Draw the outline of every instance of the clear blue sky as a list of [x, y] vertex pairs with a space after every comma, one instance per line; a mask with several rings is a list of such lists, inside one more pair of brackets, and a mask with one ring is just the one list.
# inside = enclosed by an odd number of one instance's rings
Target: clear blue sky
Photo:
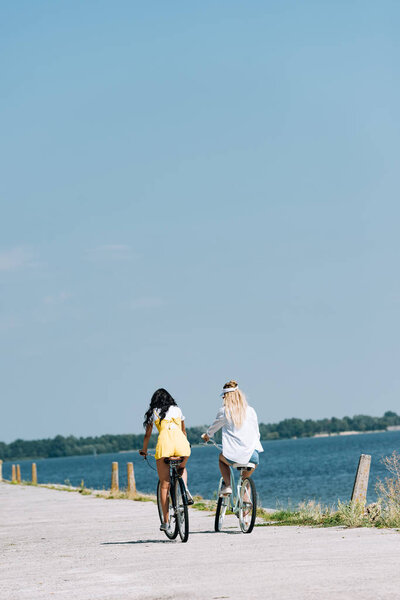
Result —
[[137, 432], [153, 390], [164, 385], [178, 400], [191, 426], [211, 422], [219, 405], [219, 389], [227, 379], [237, 378], [263, 422], [295, 416], [314, 418], [400, 410], [399, 163], [399, 32], [400, 3], [344, 0], [331, 3], [311, 1], [95, 2], [42, 2], [3, 2], [0, 23], [1, 220], [0, 225], [0, 439]]

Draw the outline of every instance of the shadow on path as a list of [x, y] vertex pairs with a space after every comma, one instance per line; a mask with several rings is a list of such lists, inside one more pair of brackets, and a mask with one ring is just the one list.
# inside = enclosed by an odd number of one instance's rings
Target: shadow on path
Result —
[[242, 534], [242, 532], [238, 530], [233, 530], [231, 531], [227, 530], [223, 530], [219, 532], [215, 532], [214, 530], [210, 530], [208, 531], [202, 531], [190, 532], [190, 536], [198, 534], [218, 534], [216, 535], [226, 534], [231, 535], [229, 534], [237, 535]]
[[161, 540], [149, 539], [147, 540], [123, 541], [115, 542], [104, 542], [100, 544], [103, 545], [129, 545], [140, 544], [159, 543], [169, 543], [174, 541], [176, 540], [167, 540], [169, 539]]
[[[137, 540], [127, 541], [105, 542], [101, 543], [101, 545], [131, 545], [140, 544], [161, 543], [165, 543], [178, 542], [181, 540], [178, 538], [173, 540], [165, 539], [153, 539]], [[205, 534], [213, 534], [217, 532], [210, 530], [208, 531], [202, 531], [190, 532], [189, 538], [194, 535], [200, 534], [204, 535]], [[241, 531], [224, 531], [218, 533], [220, 534], [237, 535], [241, 535]]]

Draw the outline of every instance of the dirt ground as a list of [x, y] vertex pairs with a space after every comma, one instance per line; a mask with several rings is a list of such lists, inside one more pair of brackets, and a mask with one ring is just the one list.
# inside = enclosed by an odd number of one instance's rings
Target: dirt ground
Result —
[[236, 517], [231, 516], [225, 532], [216, 534], [213, 530], [213, 517], [207, 512], [190, 511], [190, 537], [188, 543], [170, 541], [160, 532], [156, 505], [152, 503], [100, 499], [95, 497], [28, 486], [14, 486], [2, 483], [0, 487], [0, 541], [1, 545], [0, 600], [67, 599], [71, 600], [262, 599], [375, 600], [400, 598], [400, 533], [392, 530], [282, 527], [256, 527], [250, 536], [240, 533]]

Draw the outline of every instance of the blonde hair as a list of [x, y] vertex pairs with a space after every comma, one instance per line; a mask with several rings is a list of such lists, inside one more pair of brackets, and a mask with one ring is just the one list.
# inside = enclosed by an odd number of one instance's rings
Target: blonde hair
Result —
[[[223, 396], [223, 400], [225, 408], [225, 412], [228, 419], [233, 423], [236, 428], [240, 428], [245, 420], [247, 406], [248, 406], [246, 398], [243, 392], [239, 388], [234, 391], [226, 392]], [[223, 389], [228, 388], [237, 388], [237, 381], [231, 380], [224, 385]]]

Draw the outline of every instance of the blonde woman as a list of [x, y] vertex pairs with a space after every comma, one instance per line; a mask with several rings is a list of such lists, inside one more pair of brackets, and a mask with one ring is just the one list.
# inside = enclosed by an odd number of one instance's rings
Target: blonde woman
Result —
[[[238, 386], [236, 381], [231, 380], [224, 385], [221, 395], [223, 399], [223, 405], [217, 413], [214, 423], [208, 428], [207, 433], [202, 436], [206, 442], [222, 427], [222, 452], [219, 457], [219, 465], [224, 484], [221, 493], [226, 494], [233, 493], [230, 484], [230, 463], [246, 464], [252, 461], [256, 466], [259, 462], [259, 452], [263, 452], [260, 439], [257, 415], [254, 409], [248, 405], [245, 396]], [[253, 473], [254, 468], [242, 472], [242, 478], [248, 477]]]

